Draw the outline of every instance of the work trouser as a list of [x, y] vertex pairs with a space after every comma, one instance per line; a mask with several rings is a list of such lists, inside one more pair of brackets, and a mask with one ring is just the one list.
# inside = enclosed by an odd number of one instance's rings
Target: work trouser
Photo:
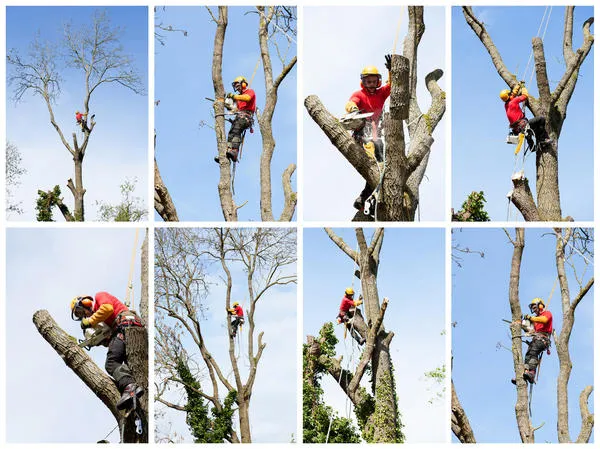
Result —
[[533, 335], [533, 336], [525, 356], [524, 369], [527, 370], [531, 370], [535, 371], [538, 365], [540, 356], [543, 352], [549, 348], [550, 344], [550, 340], [549, 336], [543, 333], [537, 333]]
[[[548, 139], [548, 135], [545, 128], [545, 119], [542, 115], [538, 117], [535, 117], [530, 120], [523, 118], [511, 124], [510, 127], [514, 135], [526, 132], [525, 131], [528, 124], [535, 136], [537, 144]], [[533, 147], [532, 143], [528, 139], [528, 143]]]
[[135, 382], [130, 369], [127, 363], [125, 328], [134, 326], [143, 327], [142, 322], [138, 315], [133, 310], [126, 310], [118, 315], [115, 320], [116, 328], [111, 337], [108, 347], [108, 351], [105, 366], [107, 373], [113, 377], [117, 384], [118, 390], [122, 393], [127, 385]]
[[354, 316], [354, 309], [351, 309], [346, 312], [340, 310], [337, 318], [343, 323], [347, 329], [351, 331], [352, 336], [360, 345], [361, 343], [362, 337], [358, 331], [353, 325], [350, 321]]
[[252, 126], [252, 114], [248, 111], [238, 111], [236, 115], [228, 134], [228, 147], [232, 149], [239, 149], [242, 141], [242, 135], [244, 131]]
[[120, 393], [124, 392], [126, 386], [135, 382], [130, 369], [127, 364], [126, 345], [125, 335], [122, 329], [118, 329], [113, 335], [109, 343], [105, 366], [107, 373], [113, 377], [117, 384], [117, 387]]
[[244, 318], [237, 315], [231, 323], [232, 327], [232, 334], [234, 337], [237, 333], [238, 327], [244, 323]]

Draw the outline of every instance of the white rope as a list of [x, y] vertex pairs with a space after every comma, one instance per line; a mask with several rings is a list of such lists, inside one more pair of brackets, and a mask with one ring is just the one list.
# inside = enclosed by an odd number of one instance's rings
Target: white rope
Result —
[[[525, 79], [527, 75], [531, 61], [533, 57], [533, 48], [530, 53], [528, 61], [525, 70], [524, 70], [522, 79]], [[543, 16], [540, 22], [536, 36], [537, 37], [539, 37], [542, 26], [546, 16], [546, 14], [548, 10], [548, 6], [546, 6]], [[532, 67], [532, 76], [534, 71]], [[530, 78], [530, 83], [531, 81], [532, 78]]]

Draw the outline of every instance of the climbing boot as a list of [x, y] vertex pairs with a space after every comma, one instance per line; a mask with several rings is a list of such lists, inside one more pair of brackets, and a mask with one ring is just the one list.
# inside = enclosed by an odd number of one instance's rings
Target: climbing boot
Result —
[[134, 383], [130, 383], [132, 384], [127, 385], [123, 392], [121, 397], [116, 405], [118, 410], [125, 409], [129, 407], [129, 402], [133, 399], [134, 395], [138, 397], [142, 396], [144, 393], [144, 389]]
[[525, 370], [523, 374], [523, 378], [531, 384], [534, 384], [535, 382], [535, 377], [536, 371], [534, 370]]
[[512, 378], [511, 381], [512, 384], [515, 385], [516, 385], [517, 381], [516, 382], [516, 378]]
[[230, 148], [232, 149], [228, 149], [226, 153], [226, 157], [230, 160], [234, 162], [236, 162], [238, 161], [238, 157], [239, 149], [235, 148]]
[[217, 163], [221, 162], [219, 161], [219, 157], [218, 155], [214, 157], [214, 161]]

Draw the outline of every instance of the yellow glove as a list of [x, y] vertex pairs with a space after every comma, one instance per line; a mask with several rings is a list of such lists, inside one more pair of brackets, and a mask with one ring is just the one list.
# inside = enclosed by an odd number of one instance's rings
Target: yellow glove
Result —
[[512, 92], [511, 92], [513, 96], [518, 96], [521, 90], [522, 86], [520, 83], [518, 83], [512, 88]]
[[520, 95], [524, 95], [528, 97], [528, 91], [524, 86], [521, 88]]
[[354, 301], [354, 305], [357, 307], [359, 307], [363, 302], [363, 301], [359, 299], [360, 300]]
[[373, 142], [371, 141], [364, 144], [363, 143], [363, 147], [365, 151], [371, 158], [375, 158], [375, 147]]
[[358, 106], [354, 103], [354, 102], [350, 101], [346, 103], [345, 108], [346, 112], [351, 113], [359, 110]]

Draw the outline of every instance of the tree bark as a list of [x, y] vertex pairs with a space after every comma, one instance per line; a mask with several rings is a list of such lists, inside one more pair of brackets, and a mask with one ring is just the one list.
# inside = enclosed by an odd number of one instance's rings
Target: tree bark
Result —
[[[276, 13], [277, 6], [256, 6], [259, 13], [258, 39], [265, 81], [265, 89], [266, 93], [265, 104], [261, 114], [257, 116], [262, 139], [262, 150], [260, 162], [260, 176], [261, 194], [260, 205], [262, 221], [274, 221], [272, 209], [271, 174], [271, 162], [275, 147], [275, 141], [272, 130], [272, 121], [278, 97], [278, 89], [280, 84], [297, 63], [297, 56], [293, 57], [289, 63], [284, 63], [281, 73], [274, 79], [268, 41], [269, 37], [268, 28]], [[278, 221], [291, 221], [296, 202], [289, 193], [284, 196], [284, 210]], [[290, 164], [286, 170], [289, 174], [283, 173], [283, 191], [292, 190], [290, 179], [295, 169], [295, 164]]]
[[[593, 277], [580, 289], [576, 297], [571, 301], [570, 293], [565, 266], [565, 246], [573, 234], [568, 229], [564, 238], [560, 229], [555, 229], [556, 241], [555, 255], [563, 318], [562, 322], [561, 331], [557, 339], [555, 336], [556, 350], [559, 361], [559, 373], [557, 381], [557, 398], [558, 418], [557, 423], [558, 437], [559, 443], [568, 443], [572, 442], [569, 429], [568, 404], [568, 385], [572, 368], [572, 362], [570, 356], [569, 343], [575, 319], [575, 309], [583, 297], [588, 293], [594, 282]], [[581, 406], [582, 421], [581, 425], [580, 438], [585, 438], [581, 435], [591, 435], [591, 429], [590, 420], [593, 424], [593, 416], [586, 410], [588, 405], [584, 403], [585, 407]]]
[[[176, 209], [168, 190], [162, 179], [155, 156], [154, 159], [154, 205], [155, 209], [162, 219], [167, 222], [172, 221], [179, 221]], [[154, 136], [154, 149], [156, 152], [156, 143], [157, 137], [155, 131]]]
[[515, 411], [518, 428], [523, 443], [534, 443], [534, 430], [530, 419], [528, 405], [528, 385], [522, 376], [524, 369], [524, 364], [522, 350], [521, 331], [521, 320], [522, 314], [519, 296], [520, 271], [523, 252], [525, 244], [524, 228], [517, 228], [515, 231], [515, 239], [512, 241], [514, 249], [511, 264], [509, 286], [509, 302], [511, 310], [512, 322], [510, 326], [512, 341], [512, 349], [514, 368], [517, 385], [517, 398], [515, 406]]
[[459, 440], [462, 443], [476, 443], [476, 440], [468, 418], [459, 400], [452, 380], [451, 383], [451, 409], [452, 413], [451, 420], [451, 427], [454, 434]]
[[140, 409], [142, 421], [142, 434], [138, 435], [135, 431], [135, 413], [131, 413], [127, 419], [124, 436], [125, 442], [148, 443], [148, 402], [149, 398], [148, 379], [148, 335], [146, 327], [128, 327], [125, 332], [127, 363], [131, 370], [137, 385], [141, 386], [144, 390], [144, 395], [139, 398], [136, 405]]
[[227, 221], [238, 221], [237, 208], [234, 201], [231, 185], [231, 164], [225, 155], [227, 150], [227, 140], [225, 130], [224, 105], [225, 91], [222, 78], [222, 70], [223, 50], [226, 30], [228, 23], [228, 10], [226, 6], [218, 6], [218, 18], [216, 18], [210, 13], [213, 19], [216, 24], [216, 28], [213, 51], [212, 68], [212, 76], [214, 93], [216, 101], [213, 102], [215, 118], [215, 128], [217, 147], [219, 156], [220, 176], [218, 186], [218, 192], [224, 219]]

